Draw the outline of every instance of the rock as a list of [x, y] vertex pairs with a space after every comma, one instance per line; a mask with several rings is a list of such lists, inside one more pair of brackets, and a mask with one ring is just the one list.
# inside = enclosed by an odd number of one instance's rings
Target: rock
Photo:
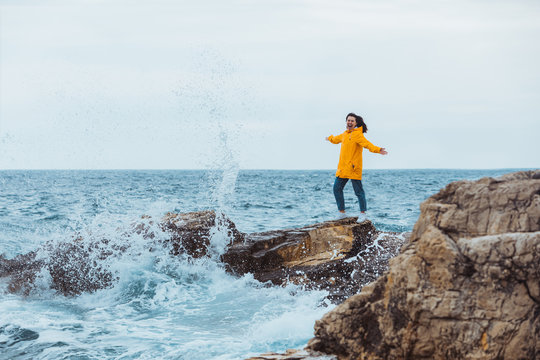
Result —
[[217, 230], [226, 231], [226, 236], [232, 242], [239, 242], [243, 241], [245, 235], [237, 230], [236, 226], [232, 221], [222, 214], [216, 217], [215, 211], [204, 211], [179, 214], [167, 213], [161, 223], [161, 227], [170, 234], [170, 237], [164, 242], [172, 247], [172, 254], [177, 255], [185, 253], [194, 258], [209, 256], [210, 242], [212, 231]]
[[289, 283], [301, 284], [310, 289], [324, 289], [330, 292], [329, 298], [337, 303], [359, 291], [363, 285], [374, 280], [386, 270], [389, 259], [397, 254], [405, 239], [403, 234], [378, 232], [371, 222], [356, 223], [356, 218], [347, 218], [341, 220], [329, 221], [300, 228], [271, 231], [246, 235], [242, 241], [235, 241], [222, 256], [222, 261], [227, 264], [227, 270], [238, 275], [252, 273], [254, 278], [262, 282], [269, 281], [275, 285], [285, 285]]
[[344, 359], [540, 359], [540, 170], [505, 175], [497, 179], [485, 178], [475, 181], [459, 181], [450, 184], [422, 204], [420, 216], [411, 235], [410, 242], [404, 246], [398, 256], [390, 260], [389, 271], [328, 313], [315, 324], [315, 336], [309, 343], [306, 351], [318, 351]]
[[8, 291], [14, 293], [27, 293], [28, 291], [29, 284], [33, 284], [37, 275], [41, 270], [44, 265], [44, 262], [40, 260], [36, 260], [36, 252], [31, 252], [29, 253], [19, 255], [12, 259], [6, 259], [4, 255], [0, 255], [0, 278], [8, 278], [9, 280], [7, 287]]
[[22, 254], [10, 259], [0, 256], [0, 278], [7, 278], [7, 291], [28, 295], [36, 285], [36, 280], [45, 269], [51, 288], [67, 296], [79, 295], [83, 292], [90, 292], [110, 287], [118, 280], [117, 275], [109, 268], [107, 260], [121, 256], [132, 247], [132, 238], [134, 234], [141, 235], [149, 241], [144, 250], [151, 251], [161, 248], [177, 256], [184, 254], [193, 258], [209, 256], [210, 237], [216, 228], [226, 232], [232, 241], [241, 241], [244, 235], [239, 232], [231, 221], [224, 216], [217, 216], [212, 210], [182, 214], [166, 214], [158, 224], [159, 230], [168, 235], [164, 238], [157, 236], [153, 228], [154, 222], [149, 216], [143, 216], [140, 223], [136, 224], [115, 242], [105, 239], [84, 239], [80, 236], [74, 236], [71, 242], [47, 242], [41, 248], [26, 254]]
[[294, 349], [288, 349], [285, 353], [281, 354], [277, 353], [268, 353], [246, 359], [247, 360], [335, 360], [339, 359], [335, 356], [310, 351]]

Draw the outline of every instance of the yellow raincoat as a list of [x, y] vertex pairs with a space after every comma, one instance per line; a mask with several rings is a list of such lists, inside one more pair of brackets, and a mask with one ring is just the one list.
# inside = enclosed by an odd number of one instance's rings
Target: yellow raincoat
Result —
[[365, 138], [361, 126], [352, 130], [348, 130], [341, 134], [336, 136], [330, 135], [327, 140], [335, 144], [342, 143], [336, 177], [360, 180], [362, 179], [362, 157], [363, 147], [367, 148], [370, 152], [379, 153], [381, 148], [374, 145]]

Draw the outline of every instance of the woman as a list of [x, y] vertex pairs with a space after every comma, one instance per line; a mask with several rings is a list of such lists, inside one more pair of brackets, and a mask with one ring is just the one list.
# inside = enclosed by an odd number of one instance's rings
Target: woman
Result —
[[340, 156], [333, 189], [339, 213], [340, 218], [346, 217], [345, 212], [345, 206], [343, 193], [343, 189], [350, 178], [352, 185], [359, 202], [360, 212], [357, 222], [362, 222], [367, 219], [366, 211], [367, 209], [365, 195], [362, 185], [362, 156], [363, 148], [367, 148], [371, 152], [386, 155], [387, 151], [383, 148], [375, 146], [366, 139], [363, 134], [367, 131], [367, 126], [362, 117], [353, 113], [349, 113], [346, 117], [346, 132], [336, 136], [331, 135], [325, 138], [333, 144], [341, 144]]

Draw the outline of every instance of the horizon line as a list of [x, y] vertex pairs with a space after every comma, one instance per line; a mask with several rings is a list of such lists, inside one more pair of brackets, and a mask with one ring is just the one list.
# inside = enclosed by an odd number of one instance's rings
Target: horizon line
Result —
[[[226, 169], [216, 168], [8, 168], [4, 169], [0, 169], [0, 171], [223, 171]], [[363, 171], [382, 170], [533, 170], [540, 169], [539, 167], [512, 167], [490, 168], [447, 168], [441, 167], [433, 168], [420, 167], [416, 168], [364, 168]], [[282, 169], [274, 168], [239, 168], [238, 171], [336, 171], [336, 168], [328, 169], [290, 169], [286, 168]]]

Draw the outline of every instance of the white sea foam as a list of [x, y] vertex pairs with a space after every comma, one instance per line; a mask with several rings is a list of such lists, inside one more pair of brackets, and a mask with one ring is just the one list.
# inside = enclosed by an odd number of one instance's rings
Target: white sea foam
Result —
[[[300, 345], [312, 335], [312, 323], [329, 309], [320, 306], [326, 292], [306, 292], [296, 287], [269, 287], [254, 280], [252, 275], [237, 277], [227, 274], [216, 258], [195, 259], [171, 256], [166, 248], [149, 251], [148, 240], [139, 235], [130, 235], [128, 249], [104, 260], [99, 260], [101, 265], [114, 272], [119, 281], [112, 287], [72, 298], [49, 294], [46, 300], [43, 291], [26, 300], [27, 311], [19, 309], [8, 319], [4, 319], [8, 324], [31, 328], [41, 335], [35, 343], [50, 347], [43, 354], [51, 359], [68, 351], [101, 358], [114, 358], [120, 356], [127, 358], [161, 357], [166, 358], [206, 359], [211, 358], [234, 359], [249, 353], [256, 353]], [[78, 232], [88, 244], [103, 238], [110, 240], [101, 249], [113, 251], [115, 247], [126, 243], [126, 230], [130, 228], [130, 222], [120, 223], [101, 218]], [[26, 318], [25, 312], [36, 313], [34, 306], [45, 307], [46, 312], [33, 317], [34, 322], [20, 321]], [[224, 241], [225, 234], [217, 227], [212, 237], [218, 250]], [[57, 347], [50, 345], [60, 339], [68, 345]], [[154, 228], [155, 236], [166, 236]], [[51, 307], [58, 310], [50, 312]], [[47, 283], [45, 275], [42, 280]]]

